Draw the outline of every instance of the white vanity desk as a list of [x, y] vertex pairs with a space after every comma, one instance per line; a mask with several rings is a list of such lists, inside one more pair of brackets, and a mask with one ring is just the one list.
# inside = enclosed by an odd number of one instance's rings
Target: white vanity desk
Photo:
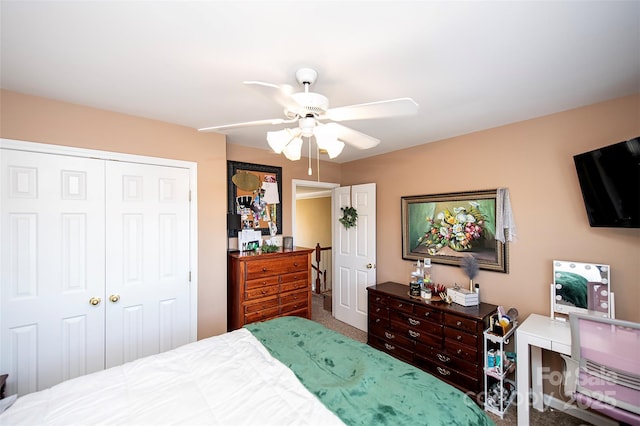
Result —
[[[533, 408], [543, 411], [542, 366], [542, 348], [567, 355], [571, 355], [571, 333], [569, 323], [556, 320], [550, 317], [536, 314], [532, 314], [516, 329], [517, 359], [517, 371], [516, 375], [518, 395], [517, 407], [518, 425], [523, 426], [529, 425], [529, 405], [528, 390], [531, 386]], [[532, 384], [529, 383], [529, 371], [531, 371]]]
[[[550, 317], [536, 314], [532, 314], [516, 329], [517, 360], [516, 369], [516, 376], [518, 396], [517, 401], [517, 414], [518, 426], [529, 426], [529, 388], [531, 387], [532, 407], [539, 411], [543, 411], [544, 405], [542, 383], [542, 348], [547, 350], [566, 355], [571, 355], [571, 331], [569, 322], [557, 320]], [[570, 414], [574, 415], [595, 424], [617, 424], [597, 415], [575, 407]], [[531, 372], [532, 383], [529, 382], [529, 372]]]

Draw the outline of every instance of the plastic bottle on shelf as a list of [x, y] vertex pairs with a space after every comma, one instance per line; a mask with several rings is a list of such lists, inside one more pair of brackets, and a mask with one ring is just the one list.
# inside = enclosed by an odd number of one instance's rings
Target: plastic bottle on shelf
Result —
[[426, 258], [424, 259], [423, 270], [423, 275], [424, 283], [431, 283], [431, 260], [430, 258]]

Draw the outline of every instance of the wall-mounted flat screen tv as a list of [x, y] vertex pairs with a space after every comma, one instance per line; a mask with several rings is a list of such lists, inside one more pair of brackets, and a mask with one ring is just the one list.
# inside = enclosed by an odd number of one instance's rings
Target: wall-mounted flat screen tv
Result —
[[640, 228], [640, 137], [639, 137], [573, 156], [590, 227], [609, 227]]

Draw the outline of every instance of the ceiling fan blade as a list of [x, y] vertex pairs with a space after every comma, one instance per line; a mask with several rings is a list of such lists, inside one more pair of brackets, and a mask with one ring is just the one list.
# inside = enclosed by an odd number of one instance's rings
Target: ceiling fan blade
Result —
[[285, 84], [279, 85], [257, 81], [244, 81], [243, 83], [270, 99], [275, 100], [280, 105], [286, 109], [290, 109], [298, 105], [296, 101], [290, 96], [294, 93], [294, 89], [292, 86]]
[[334, 128], [338, 138], [338, 139], [358, 149], [367, 149], [375, 147], [380, 143], [379, 139], [373, 137], [337, 123], [329, 123], [325, 125]]
[[418, 112], [418, 105], [412, 98], [399, 98], [390, 100], [367, 103], [328, 109], [319, 119], [329, 119], [335, 121], [341, 121], [378, 118], [412, 115]]
[[291, 119], [276, 119], [269, 119], [253, 121], [237, 123], [203, 128], [197, 130], [203, 132], [214, 131], [218, 131], [229, 130], [237, 128], [246, 127], [266, 125], [275, 125], [292, 123], [297, 121], [297, 118]]

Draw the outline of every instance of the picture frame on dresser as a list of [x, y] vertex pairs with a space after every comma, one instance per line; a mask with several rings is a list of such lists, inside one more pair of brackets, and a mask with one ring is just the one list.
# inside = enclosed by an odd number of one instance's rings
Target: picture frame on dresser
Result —
[[508, 242], [503, 243], [496, 239], [497, 197], [497, 189], [410, 196], [401, 196], [402, 259], [417, 261], [429, 257], [432, 263], [460, 266], [462, 259], [470, 254], [477, 260], [480, 269], [508, 273]]
[[[266, 177], [270, 181], [274, 179], [277, 185], [278, 194], [282, 194], [282, 168], [277, 166], [273, 166], [233, 161], [227, 161], [227, 179], [228, 185], [227, 198], [228, 214], [239, 214], [237, 203], [237, 199], [242, 196], [253, 197], [255, 196], [254, 192], [244, 190], [239, 188], [233, 183], [233, 176], [240, 172], [246, 172], [257, 177], [259, 182], [264, 182]], [[275, 216], [276, 233], [281, 234], [283, 229], [282, 220], [282, 204], [276, 203], [274, 204], [269, 204], [270, 215]], [[259, 230], [262, 235], [271, 235], [271, 230], [267, 221], [260, 220], [258, 226], [253, 226], [251, 229]], [[239, 229], [228, 228], [228, 237], [237, 237]]]

